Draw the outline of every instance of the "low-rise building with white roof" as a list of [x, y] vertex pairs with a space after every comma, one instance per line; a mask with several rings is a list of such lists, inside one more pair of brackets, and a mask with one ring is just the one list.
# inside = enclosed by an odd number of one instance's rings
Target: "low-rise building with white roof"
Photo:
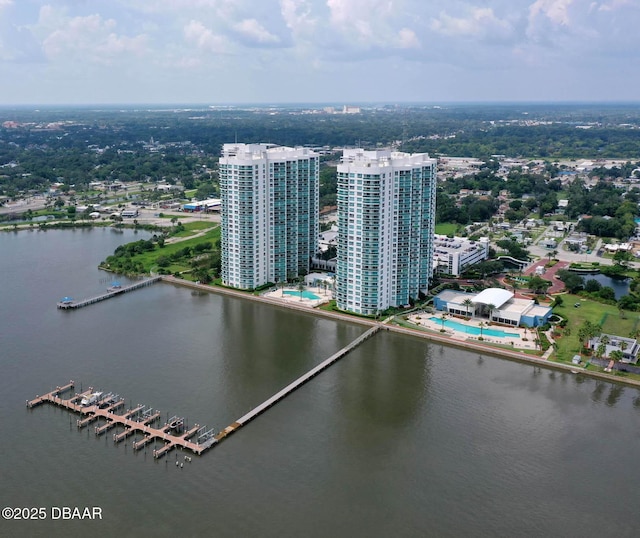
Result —
[[485, 318], [492, 322], [505, 325], [535, 327], [545, 324], [552, 312], [552, 308], [536, 304], [534, 300], [520, 298], [516, 298], [511, 291], [501, 288], [488, 288], [479, 293], [470, 293], [454, 290], [446, 290], [434, 297], [434, 305], [437, 310], [465, 317]]

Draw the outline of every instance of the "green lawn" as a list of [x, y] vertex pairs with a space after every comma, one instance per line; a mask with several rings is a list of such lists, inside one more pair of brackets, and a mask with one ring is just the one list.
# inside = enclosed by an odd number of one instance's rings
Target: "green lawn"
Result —
[[[557, 338], [558, 347], [556, 356], [559, 361], [569, 362], [573, 356], [581, 351], [582, 347], [577, 335], [581, 325], [587, 320], [595, 324], [603, 324], [603, 331], [621, 336], [628, 337], [640, 322], [640, 318], [637, 313], [626, 313], [622, 319], [616, 306], [603, 304], [573, 294], [564, 294], [563, 299], [563, 304], [554, 308], [554, 312], [564, 317], [568, 320], [566, 327], [570, 329], [570, 335]], [[575, 303], [580, 303], [580, 307], [575, 307]]]
[[182, 223], [184, 228], [183, 230], [172, 235], [172, 237], [176, 237], [183, 238], [189, 237], [202, 230], [210, 228], [219, 227], [220, 224], [209, 221], [193, 221], [195, 222]]
[[435, 233], [443, 235], [455, 235], [459, 227], [458, 223], [440, 223], [435, 225]]
[[[161, 248], [157, 247], [152, 251], [143, 252], [132, 257], [131, 261], [141, 265], [144, 273], [149, 273], [151, 269], [158, 270], [156, 260], [161, 256], [168, 257], [175, 253], [188, 247], [193, 247], [199, 243], [210, 242], [214, 245], [220, 236], [220, 228], [218, 226], [203, 235], [174, 243], [167, 243]], [[174, 261], [165, 269], [172, 273], [190, 270], [189, 259]], [[192, 224], [200, 224], [198, 223], [189, 223]]]

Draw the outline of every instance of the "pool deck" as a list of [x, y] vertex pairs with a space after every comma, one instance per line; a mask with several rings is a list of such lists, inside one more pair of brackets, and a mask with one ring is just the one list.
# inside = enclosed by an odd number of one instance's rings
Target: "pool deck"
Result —
[[300, 291], [294, 287], [286, 287], [265, 292], [262, 296], [269, 299], [273, 299], [287, 303], [292, 303], [300, 306], [304, 306], [310, 308], [315, 308], [321, 305], [329, 302], [332, 298], [332, 291], [313, 287], [305, 287], [303, 292], [311, 292], [319, 298], [317, 299], [310, 299], [303, 296], [301, 297]]
[[[488, 343], [508, 345], [512, 345], [514, 349], [531, 350], [537, 349], [534, 342], [535, 336], [532, 330], [519, 327], [505, 326], [493, 323], [489, 326], [486, 319], [478, 319], [476, 318], [467, 320], [449, 315], [446, 319], [465, 325], [478, 328], [480, 327], [480, 322], [484, 322], [484, 329], [496, 329], [511, 333], [518, 333], [520, 338], [483, 335], [481, 342]], [[442, 323], [439, 321], [432, 321], [430, 317], [439, 317], [439, 313], [432, 314], [424, 312], [408, 315], [408, 321], [420, 327], [440, 333], [442, 328]], [[479, 335], [468, 334], [445, 326], [444, 334], [456, 340], [480, 342]]]

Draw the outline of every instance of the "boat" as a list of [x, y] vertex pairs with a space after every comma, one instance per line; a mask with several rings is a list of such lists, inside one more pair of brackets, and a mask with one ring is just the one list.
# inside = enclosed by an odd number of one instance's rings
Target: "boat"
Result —
[[98, 403], [100, 400], [103, 393], [101, 392], [94, 392], [82, 398], [80, 405], [84, 407], [90, 406]]

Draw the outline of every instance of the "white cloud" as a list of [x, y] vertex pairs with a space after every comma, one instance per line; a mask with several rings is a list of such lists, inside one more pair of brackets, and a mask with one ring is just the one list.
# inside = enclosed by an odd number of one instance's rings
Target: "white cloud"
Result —
[[453, 17], [444, 12], [440, 13], [439, 18], [431, 20], [431, 29], [437, 32], [450, 37], [463, 36], [469, 36], [478, 37], [490, 34], [494, 36], [496, 33], [505, 34], [511, 33], [512, 28], [509, 22], [500, 19], [496, 16], [491, 8], [472, 8], [469, 14], [466, 18], [460, 17]]
[[529, 19], [532, 23], [537, 17], [541, 16], [545, 17], [554, 24], [568, 26], [571, 22], [568, 11], [570, 6], [574, 3], [574, 0], [536, 0], [529, 8]]
[[402, 28], [398, 34], [398, 47], [402, 49], [420, 48], [421, 44], [418, 38], [413, 30], [406, 28]]
[[250, 41], [259, 44], [275, 44], [280, 42], [279, 37], [269, 32], [255, 19], [245, 19], [234, 25], [235, 30]]
[[[242, 92], [262, 91], [254, 99], [309, 99], [318, 86], [318, 95], [351, 91], [354, 96], [366, 90], [359, 83], [373, 70], [416, 80], [415, 88], [425, 87], [422, 73], [438, 73], [428, 84], [430, 88], [449, 77], [448, 88], [458, 87], [456, 78], [470, 72], [488, 92], [497, 79], [517, 89], [536, 83], [519, 69], [526, 65], [539, 79], [548, 81], [553, 73], [581, 77], [586, 69], [614, 73], [610, 88], [629, 88], [634, 82], [632, 69], [625, 68], [640, 61], [640, 51], [635, 38], [640, 21], [640, 0], [134, 0], [0, 0], [0, 59], [3, 71], [3, 90], [18, 86], [12, 68], [33, 72], [45, 81], [49, 71], [58, 75], [55, 87], [65, 85], [59, 81], [79, 80], [90, 71], [95, 84], [126, 79], [128, 88], [148, 86], [154, 75], [169, 90], [172, 69], [190, 69], [188, 88], [211, 87], [210, 81], [225, 72], [225, 83], [216, 89], [232, 100]], [[308, 95], [293, 95], [302, 87], [284, 86], [276, 91], [279, 80], [291, 80], [292, 73], [304, 73]], [[266, 87], [255, 83], [263, 67], [275, 75]], [[335, 80], [347, 77], [352, 86], [335, 84]], [[189, 100], [189, 95], [179, 94], [176, 99]]]
[[45, 5], [40, 9], [38, 23], [32, 29], [33, 34], [40, 37], [42, 49], [46, 57], [51, 61], [59, 61], [64, 62], [68, 60], [107, 63], [118, 57], [126, 58], [144, 55], [148, 50], [148, 36], [144, 34], [132, 36], [121, 35], [115, 32], [118, 23], [113, 19], [104, 19], [100, 14], [93, 14], [85, 16], [68, 17], [64, 11], [56, 9], [49, 5]]
[[184, 28], [184, 36], [186, 41], [197, 46], [198, 48], [208, 52], [219, 53], [226, 52], [227, 48], [225, 39], [218, 35], [214, 34], [211, 30], [207, 28], [199, 21], [192, 20]]
[[613, 11], [625, 6], [631, 5], [633, 0], [611, 0], [608, 2], [602, 2], [598, 7], [598, 11]]
[[312, 4], [307, 0], [280, 0], [280, 5], [282, 17], [286, 25], [294, 34], [310, 36], [315, 29], [317, 23], [316, 19], [312, 16]]

